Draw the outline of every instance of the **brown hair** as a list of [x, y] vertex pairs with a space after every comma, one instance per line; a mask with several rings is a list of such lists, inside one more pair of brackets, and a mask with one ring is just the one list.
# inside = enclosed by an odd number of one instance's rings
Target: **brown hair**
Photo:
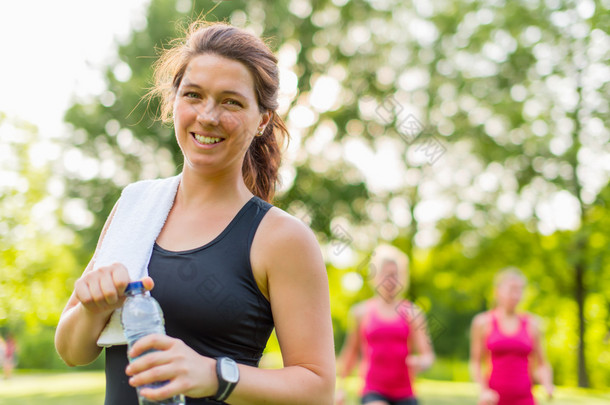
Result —
[[288, 138], [288, 131], [283, 121], [277, 113], [278, 103], [279, 74], [276, 57], [261, 39], [243, 30], [224, 23], [211, 23], [199, 21], [190, 25], [184, 38], [175, 40], [170, 43], [171, 47], [162, 51], [159, 59], [154, 65], [154, 74], [155, 84], [148, 97], [161, 96], [161, 121], [166, 122], [171, 121], [174, 100], [189, 62], [196, 56], [208, 53], [214, 54], [240, 62], [251, 72], [254, 80], [254, 88], [260, 112], [270, 112], [270, 120], [261, 136], [255, 136], [245, 155], [242, 170], [244, 181], [251, 192], [269, 203], [273, 198], [278, 178], [278, 172], [281, 161], [281, 147]]

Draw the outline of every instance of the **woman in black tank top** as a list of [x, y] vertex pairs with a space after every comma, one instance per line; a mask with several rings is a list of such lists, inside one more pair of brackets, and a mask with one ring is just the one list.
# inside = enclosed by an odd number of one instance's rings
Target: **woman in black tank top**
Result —
[[[142, 395], [156, 401], [181, 393], [187, 396], [186, 403], [277, 404], [332, 404], [335, 374], [328, 286], [323, 258], [313, 233], [300, 221], [271, 205], [278, 173], [282, 141], [288, 136], [286, 127], [276, 112], [279, 81], [276, 58], [261, 40], [245, 31], [228, 25], [194, 23], [184, 41], [164, 53], [156, 66], [156, 86], [150, 94], [161, 97], [162, 119], [173, 122], [177, 140], [184, 157], [184, 164], [174, 203], [153, 247], [144, 284], [159, 302], [165, 315], [167, 336], [151, 335], [140, 339], [129, 352], [130, 357], [142, 356], [128, 365], [126, 345], [106, 347], [106, 405], [134, 405], [138, 403], [135, 387], [157, 381], [170, 381], [161, 388], [141, 390]], [[102, 351], [95, 343], [113, 311], [121, 307], [129, 274], [121, 263], [95, 268], [93, 259], [79, 280], [58, 324], [55, 341], [58, 352], [68, 365], [88, 364]], [[276, 371], [257, 367], [274, 326], [280, 344], [284, 366]], [[104, 238], [113, 211], [99, 239]], [[236, 383], [231, 374], [240, 375]]]

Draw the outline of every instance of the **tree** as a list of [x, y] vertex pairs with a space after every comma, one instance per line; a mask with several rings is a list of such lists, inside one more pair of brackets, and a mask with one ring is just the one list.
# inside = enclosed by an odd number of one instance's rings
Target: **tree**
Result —
[[[591, 222], [588, 216], [592, 207], [598, 203], [598, 195], [608, 182], [609, 171], [601, 162], [608, 160], [608, 97], [610, 93], [610, 75], [604, 61], [608, 59], [608, 48], [599, 44], [609, 44], [607, 32], [609, 20], [601, 2], [556, 2], [553, 7], [541, 4], [513, 2], [507, 5], [478, 4], [479, 8], [468, 13], [457, 28], [454, 35], [441, 44], [445, 58], [438, 61], [431, 80], [444, 76], [456, 89], [457, 114], [452, 115], [453, 123], [469, 120], [466, 125], [451, 134], [451, 141], [456, 143], [477, 137], [477, 142], [471, 142], [471, 151], [485, 167], [478, 179], [489, 183], [496, 197], [479, 203], [487, 223], [501, 228], [510, 222], [498, 209], [511, 212], [498, 205], [511, 200], [517, 204], [512, 212], [544, 234], [567, 229], [577, 230], [561, 246], [572, 255], [567, 259], [572, 265], [572, 293], [578, 309], [578, 385], [588, 386], [586, 359], [586, 327], [585, 310], [588, 292], [596, 288], [587, 282], [591, 258], [589, 238]], [[437, 100], [430, 101], [430, 115], [440, 117], [437, 127], [441, 130], [447, 115], [442, 112], [448, 109], [440, 86]], [[553, 218], [553, 209], [563, 209], [564, 218]], [[507, 182], [512, 177], [517, 181]]]
[[79, 266], [79, 258], [74, 254], [73, 247], [79, 243], [79, 238], [65, 223], [84, 226], [89, 214], [79, 200], [63, 200], [62, 195], [65, 186], [61, 178], [53, 173], [52, 162], [59, 154], [59, 146], [52, 141], [39, 137], [36, 128], [27, 123], [5, 117], [0, 112], [0, 325], [0, 329], [6, 329], [15, 334], [20, 346], [21, 365], [27, 367], [48, 367], [60, 363], [53, 349], [53, 332], [74, 283], [74, 275]]

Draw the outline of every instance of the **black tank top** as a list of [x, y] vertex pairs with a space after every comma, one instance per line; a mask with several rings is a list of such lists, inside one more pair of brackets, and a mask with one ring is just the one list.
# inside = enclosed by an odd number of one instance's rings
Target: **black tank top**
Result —
[[[247, 202], [220, 235], [202, 247], [186, 251], [174, 252], [168, 251], [155, 244], [149, 265], [149, 274], [156, 283], [150, 294], [158, 300], [164, 313], [166, 331], [168, 335], [182, 340], [199, 354], [210, 357], [227, 356], [242, 364], [257, 366], [274, 325], [270, 304], [259, 289], [253, 275], [250, 260], [250, 251], [253, 238], [260, 222], [271, 206], [256, 196]], [[105, 405], [138, 405], [135, 389], [128, 384], [125, 369], [128, 364], [125, 345], [106, 348], [106, 390]], [[187, 404], [218, 403], [211, 400], [187, 398]]]

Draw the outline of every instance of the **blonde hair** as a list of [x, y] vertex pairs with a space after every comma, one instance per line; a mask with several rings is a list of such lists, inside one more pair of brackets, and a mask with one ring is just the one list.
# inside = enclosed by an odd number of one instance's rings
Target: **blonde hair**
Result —
[[373, 274], [387, 262], [392, 262], [396, 264], [399, 270], [404, 270], [408, 279], [409, 269], [409, 260], [407, 255], [399, 249], [394, 246], [387, 244], [379, 244], [373, 252], [370, 265], [371, 267], [370, 271]]
[[519, 279], [525, 283], [527, 283], [527, 279], [524, 274], [521, 270], [515, 267], [508, 267], [501, 270], [495, 275], [494, 280], [494, 287], [498, 287], [506, 281], [510, 279]]

